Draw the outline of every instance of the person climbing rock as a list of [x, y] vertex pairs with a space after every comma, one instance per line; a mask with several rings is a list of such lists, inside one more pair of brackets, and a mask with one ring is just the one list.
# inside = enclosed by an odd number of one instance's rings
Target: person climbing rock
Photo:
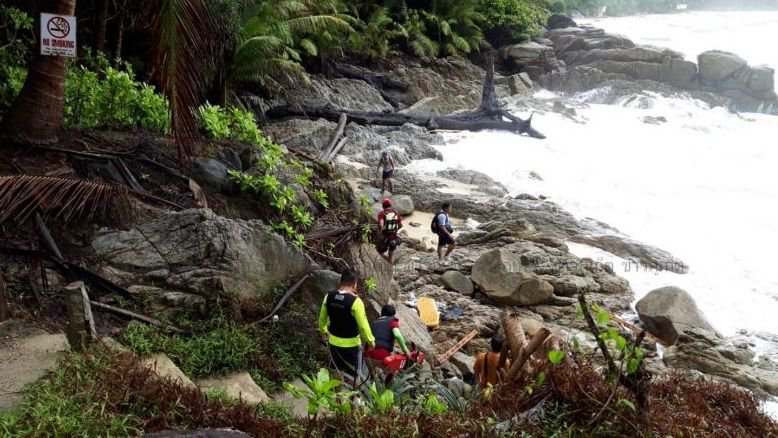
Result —
[[492, 338], [490, 343], [491, 350], [487, 352], [478, 354], [475, 361], [474, 368], [474, 373], [475, 379], [481, 389], [497, 383], [502, 380], [503, 375], [510, 366], [510, 361], [506, 359], [506, 363], [503, 368], [498, 368], [499, 362], [500, 354], [504, 340], [501, 336], [496, 335]]
[[337, 370], [351, 377], [356, 385], [359, 378], [364, 376], [362, 370], [362, 340], [372, 349], [375, 345], [375, 340], [366, 317], [364, 303], [357, 295], [357, 276], [353, 271], [347, 270], [341, 274], [339, 290], [331, 292], [324, 298], [320, 311], [318, 325], [320, 333], [327, 338], [330, 352], [331, 365]]
[[382, 307], [381, 316], [372, 322], [370, 325], [371, 330], [375, 338], [375, 348], [366, 351], [365, 356], [372, 359], [380, 361], [392, 354], [396, 340], [402, 351], [407, 357], [410, 357], [410, 351], [400, 330], [400, 324], [399, 319], [395, 316], [396, 310], [393, 305], [387, 304]]
[[381, 231], [382, 236], [378, 248], [380, 254], [388, 253], [386, 259], [392, 265], [394, 265], [394, 259], [395, 251], [401, 242], [397, 232], [403, 227], [401, 215], [392, 208], [392, 201], [388, 198], [383, 200], [382, 204], [383, 210], [377, 214], [378, 226]]
[[456, 246], [456, 241], [453, 236], [453, 227], [449, 217], [452, 207], [450, 202], [443, 202], [441, 209], [433, 218], [431, 226], [432, 231], [438, 235], [438, 243], [437, 250], [439, 261], [442, 265], [446, 265], [450, 264], [449, 260], [449, 256]]
[[378, 169], [382, 171], [382, 181], [381, 194], [384, 194], [388, 186], [390, 192], [393, 192], [393, 184], [391, 178], [392, 178], [395, 167], [394, 161], [389, 153], [385, 151], [382, 151], [378, 166]]

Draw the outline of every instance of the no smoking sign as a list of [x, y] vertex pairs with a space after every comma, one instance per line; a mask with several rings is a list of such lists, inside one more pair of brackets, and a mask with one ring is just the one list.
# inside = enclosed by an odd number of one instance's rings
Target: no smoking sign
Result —
[[75, 16], [60, 15], [45, 13], [41, 13], [41, 54], [46, 55], [76, 57], [76, 21]]

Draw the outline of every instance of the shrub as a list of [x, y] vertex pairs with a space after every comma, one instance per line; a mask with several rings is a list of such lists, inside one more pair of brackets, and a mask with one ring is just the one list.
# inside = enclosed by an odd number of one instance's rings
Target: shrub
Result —
[[537, 0], [480, 0], [478, 9], [484, 20], [481, 25], [484, 30], [484, 34], [491, 45], [498, 48], [505, 45], [522, 41], [538, 35], [541, 30], [540, 24], [546, 21], [547, 15], [544, 4], [534, 2]]
[[9, 108], [20, 91], [26, 77], [26, 66], [29, 54], [29, 48], [33, 46], [34, 39], [33, 30], [33, 20], [28, 14], [16, 8], [0, 5], [0, 115]]

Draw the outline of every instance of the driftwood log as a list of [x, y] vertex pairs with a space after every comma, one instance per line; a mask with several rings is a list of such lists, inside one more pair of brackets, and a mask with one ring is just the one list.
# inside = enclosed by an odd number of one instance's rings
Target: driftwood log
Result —
[[409, 114], [373, 112], [350, 111], [332, 106], [288, 105], [277, 106], [268, 110], [265, 115], [269, 118], [275, 118], [298, 117], [315, 119], [322, 118], [336, 122], [340, 120], [342, 114], [346, 114], [348, 121], [364, 125], [401, 126], [405, 124], [412, 124], [430, 129], [478, 131], [485, 130], [498, 130], [527, 135], [536, 138], [546, 138], [543, 134], [534, 129], [531, 125], [532, 116], [525, 120], [510, 114], [499, 102], [494, 85], [494, 54], [488, 56], [488, 64], [483, 87], [482, 100], [479, 108], [473, 111], [447, 115]]

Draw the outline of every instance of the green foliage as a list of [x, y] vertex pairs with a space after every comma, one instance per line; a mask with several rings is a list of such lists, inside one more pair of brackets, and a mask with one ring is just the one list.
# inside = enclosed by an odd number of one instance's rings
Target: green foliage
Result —
[[373, 413], [382, 414], [386, 414], [394, 408], [395, 400], [394, 392], [390, 389], [384, 389], [379, 391], [374, 381], [369, 388], [368, 392], [369, 396], [367, 400], [367, 405]]
[[283, 383], [283, 388], [296, 398], [304, 398], [308, 400], [307, 411], [309, 417], [314, 419], [318, 416], [320, 408], [330, 412], [348, 414], [352, 410], [350, 398], [354, 393], [349, 391], [339, 391], [335, 390], [342, 384], [339, 380], [330, 378], [329, 370], [321, 368], [315, 376], [304, 375], [302, 378], [306, 385], [306, 388], [299, 388], [287, 382]]
[[360, 28], [358, 33], [352, 33], [351, 40], [353, 46], [356, 51], [365, 55], [371, 59], [383, 58], [390, 54], [393, 42], [409, 36], [406, 31], [399, 23], [394, 21], [391, 16], [388, 8], [384, 7], [378, 7], [368, 16]]
[[364, 281], [364, 285], [367, 293], [370, 294], [374, 293], [377, 289], [377, 281], [374, 277], [370, 277], [365, 280]]
[[128, 347], [138, 354], [144, 356], [159, 352], [163, 352], [171, 358], [185, 374], [196, 378], [239, 370], [249, 364], [260, 347], [256, 338], [246, 329], [239, 327], [232, 323], [225, 321], [205, 333], [189, 337], [177, 335], [169, 336], [163, 334], [156, 328], [136, 323], [129, 324], [123, 334], [123, 338]]
[[323, 208], [328, 209], [330, 206], [328, 199], [328, 196], [326, 192], [320, 189], [318, 189], [313, 192], [313, 194], [316, 200]]
[[556, 365], [560, 364], [567, 354], [563, 351], [555, 350], [553, 350], [548, 352], [548, 357], [551, 364]]
[[26, 66], [29, 54], [29, 50], [33, 45], [34, 41], [33, 28], [33, 19], [26, 13], [16, 8], [3, 5], [0, 5], [0, 115], [9, 108], [20, 91], [26, 77]]
[[479, 0], [478, 10], [482, 18], [481, 25], [488, 41], [495, 47], [500, 47], [504, 45], [522, 41], [540, 34], [541, 26], [547, 18], [546, 3], [542, 0]]
[[62, 123], [66, 126], [78, 126], [87, 128], [100, 127], [140, 128], [158, 133], [169, 132], [169, 118], [168, 103], [164, 96], [156, 93], [153, 87], [134, 80], [131, 66], [125, 62], [121, 71], [110, 66], [104, 55], [99, 54], [93, 62], [94, 68], [88, 68], [84, 65], [68, 70], [65, 92], [65, 104]]
[[[622, 360], [622, 366], [626, 366], [625, 373], [628, 375], [633, 374], [637, 371], [644, 356], [644, 350], [638, 346], [630, 344], [627, 339], [620, 334], [616, 328], [607, 326], [611, 320], [609, 313], [598, 305], [594, 303], [590, 305], [591, 309], [595, 314], [595, 323], [600, 327], [605, 329], [600, 332], [600, 339], [611, 344], [615, 348]], [[615, 376], [610, 377], [615, 378]]]
[[478, 23], [483, 22], [485, 18], [478, 9], [478, 0], [436, 0], [431, 3], [429, 9], [419, 11], [419, 15], [424, 22], [424, 28], [429, 38], [436, 41], [441, 55], [447, 55], [466, 54], [479, 51], [481, 44], [484, 40], [482, 31]]
[[424, 401], [422, 406], [422, 410], [428, 415], [437, 415], [445, 413], [448, 411], [448, 406], [444, 403], [439, 401], [436, 395], [431, 392]]
[[252, 113], [235, 107], [227, 109], [217, 105], [206, 104], [199, 108], [200, 122], [203, 130], [207, 137], [217, 140], [234, 140], [249, 144], [263, 150], [273, 149], [275, 145], [263, 135], [261, 131], [258, 127]]
[[108, 402], [104, 397], [86, 391], [73, 393], [72, 388], [90, 384], [94, 373], [111, 373], [110, 364], [102, 358], [91, 360], [76, 353], [68, 353], [63, 359], [65, 366], [61, 366], [45, 378], [27, 387], [22, 405], [15, 411], [0, 416], [0, 436], [34, 437], [57, 436], [135, 436], [142, 434], [138, 418], [130, 414], [118, 415], [105, 408]]

